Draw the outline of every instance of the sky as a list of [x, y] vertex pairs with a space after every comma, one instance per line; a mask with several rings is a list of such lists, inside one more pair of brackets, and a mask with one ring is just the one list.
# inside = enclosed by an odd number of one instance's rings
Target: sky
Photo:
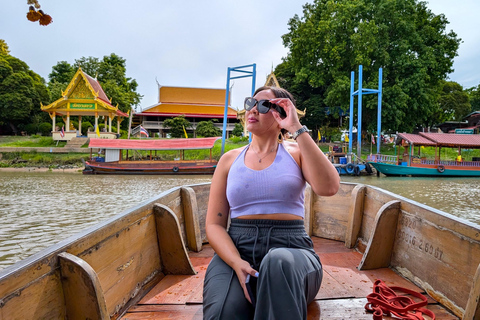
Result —
[[[12, 55], [26, 62], [32, 70], [48, 81], [48, 76], [58, 61], [66, 61], [71, 64], [81, 57], [95, 57], [101, 59], [113, 52], [126, 60], [126, 76], [135, 79], [139, 85], [137, 90], [143, 97], [137, 111], [144, 110], [158, 102], [158, 85], [203, 88], [226, 88], [227, 68], [256, 64], [256, 87], [263, 85], [269, 73], [289, 52], [283, 45], [282, 35], [288, 33], [288, 21], [296, 14], [301, 16], [305, 0], [209, 0], [200, 1], [174, 0], [147, 0], [133, 1], [89, 0], [75, 1], [53, 0], [38, 0], [43, 11], [53, 17], [53, 23], [45, 27], [25, 19], [28, 9], [27, 0], [6, 0], [1, 3], [0, 38], [6, 41]], [[427, 5], [434, 14], [444, 14], [450, 23], [447, 27], [447, 31], [453, 30], [462, 41], [453, 65], [454, 72], [449, 75], [449, 80], [458, 82], [466, 89], [480, 84], [480, 21], [480, 0], [430, 0]], [[236, 109], [242, 107], [244, 97], [251, 94], [252, 78], [232, 80], [232, 107]], [[234, 72], [230, 76], [241, 75]]]

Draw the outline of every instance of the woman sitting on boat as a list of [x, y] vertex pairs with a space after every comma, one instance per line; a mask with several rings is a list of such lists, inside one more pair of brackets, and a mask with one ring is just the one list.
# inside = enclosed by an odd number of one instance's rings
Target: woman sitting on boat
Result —
[[[205, 275], [203, 310], [205, 319], [307, 319], [307, 304], [313, 301], [320, 287], [322, 279], [322, 265], [304, 228], [304, 192], [307, 181], [315, 193], [322, 196], [332, 196], [338, 191], [340, 179], [335, 168], [311, 138], [306, 127], [300, 124], [292, 95], [284, 89], [273, 87], [262, 87], [256, 90], [254, 97], [245, 99], [247, 130], [252, 133], [252, 141], [247, 147], [232, 150], [221, 157], [212, 179], [206, 222], [207, 238], [216, 253], [209, 266]], [[283, 141], [282, 128], [290, 132], [297, 143]], [[228, 232], [227, 227], [229, 215], [231, 220]]]

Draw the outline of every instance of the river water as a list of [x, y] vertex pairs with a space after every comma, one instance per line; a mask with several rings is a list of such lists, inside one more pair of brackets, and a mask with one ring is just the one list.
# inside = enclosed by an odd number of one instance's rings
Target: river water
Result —
[[[39, 172], [0, 172], [0, 270], [99, 222], [107, 219], [161, 192], [177, 186], [211, 181], [211, 176], [121, 176], [83, 175], [79, 173]], [[374, 185], [465, 219], [480, 225], [480, 207], [477, 202], [480, 197], [479, 180], [474, 178], [420, 178], [363, 176], [359, 177], [342, 176], [342, 181], [354, 182]]]

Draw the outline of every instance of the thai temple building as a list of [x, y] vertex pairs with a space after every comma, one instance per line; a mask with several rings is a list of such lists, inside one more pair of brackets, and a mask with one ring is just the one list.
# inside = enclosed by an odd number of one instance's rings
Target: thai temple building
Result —
[[[53, 140], [71, 140], [76, 137], [82, 136], [81, 129], [82, 117], [87, 116], [93, 116], [95, 120], [94, 128], [99, 128], [98, 125], [100, 120], [104, 121], [105, 128], [101, 133], [99, 129], [87, 132], [87, 138], [97, 138], [116, 139], [120, 132], [120, 122], [129, 116], [129, 115], [119, 110], [117, 106], [113, 106], [103, 90], [99, 82], [84, 72], [79, 68], [66, 89], [62, 94], [61, 98], [46, 106], [41, 105], [41, 110], [49, 113], [52, 120], [52, 134]], [[61, 117], [66, 126], [59, 128], [56, 124], [57, 117]], [[71, 119], [78, 119], [78, 128], [74, 128], [71, 124]], [[116, 132], [112, 132], [112, 122], [116, 120], [117, 128]]]
[[[168, 137], [169, 129], [164, 127], [163, 123], [165, 119], [177, 117], [183, 115], [191, 124], [191, 128], [185, 128], [188, 134], [193, 132], [193, 137], [196, 137], [195, 131], [199, 122], [216, 119], [215, 126], [221, 129], [223, 128], [223, 122], [225, 106], [226, 89], [195, 88], [189, 87], [159, 86], [159, 99], [157, 103], [139, 112], [134, 113], [132, 123], [132, 127], [141, 126], [146, 129], [151, 133], [158, 133], [160, 137]], [[227, 136], [232, 132], [237, 121], [237, 111], [228, 106], [227, 115]], [[230, 107], [230, 100], [228, 104]]]

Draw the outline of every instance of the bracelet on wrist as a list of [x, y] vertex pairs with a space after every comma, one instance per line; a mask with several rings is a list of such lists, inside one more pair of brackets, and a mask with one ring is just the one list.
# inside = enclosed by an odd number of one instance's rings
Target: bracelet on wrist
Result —
[[304, 125], [305, 126], [301, 126], [303, 127], [297, 130], [297, 131], [292, 134], [292, 138], [295, 140], [296, 140], [298, 136], [304, 133], [309, 131], [309, 129]]

